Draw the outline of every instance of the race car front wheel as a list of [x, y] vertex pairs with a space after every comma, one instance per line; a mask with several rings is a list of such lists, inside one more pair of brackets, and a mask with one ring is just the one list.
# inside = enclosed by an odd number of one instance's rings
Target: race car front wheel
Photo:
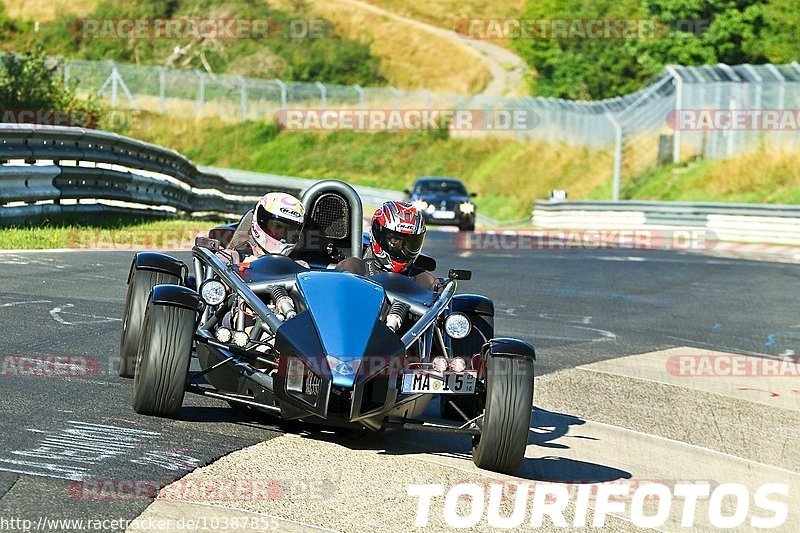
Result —
[[175, 417], [180, 409], [183, 401], [190, 362], [192, 345], [196, 322], [196, 312], [186, 308], [168, 305], [161, 305], [150, 302], [147, 306], [136, 364], [133, 403], [134, 411], [140, 414], [163, 417]]
[[475, 438], [473, 449], [473, 461], [479, 468], [504, 473], [514, 471], [523, 460], [529, 436], [533, 396], [534, 378], [533, 361], [520, 357], [487, 356], [485, 409], [482, 419], [478, 421], [481, 428], [481, 435]]
[[149, 295], [153, 287], [159, 284], [179, 284], [179, 277], [157, 271], [133, 269], [128, 288], [123, 319], [123, 328], [120, 345], [118, 365], [118, 376], [126, 378], [134, 378], [137, 351], [141, 334], [144, 317]]

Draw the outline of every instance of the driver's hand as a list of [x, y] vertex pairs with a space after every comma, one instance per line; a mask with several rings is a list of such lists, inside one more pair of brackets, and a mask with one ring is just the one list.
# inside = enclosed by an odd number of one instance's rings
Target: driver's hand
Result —
[[444, 289], [444, 286], [438, 278], [437, 278], [435, 282], [432, 284], [431, 289], [433, 291], [439, 293]]

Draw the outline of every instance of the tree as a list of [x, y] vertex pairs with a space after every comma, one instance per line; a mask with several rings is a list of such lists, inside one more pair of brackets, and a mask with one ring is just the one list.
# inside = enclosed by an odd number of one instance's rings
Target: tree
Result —
[[655, 21], [658, 31], [653, 35], [630, 40], [548, 39], [519, 39], [514, 42], [520, 54], [535, 71], [528, 80], [534, 95], [578, 99], [596, 99], [618, 96], [640, 88], [668, 64], [696, 65], [721, 63], [733, 64], [795, 61], [800, 57], [800, 39], [797, 29], [800, 25], [800, 13], [794, 0], [566, 0], [529, 0], [521, 17], [525, 19], [610, 20], [618, 19], [627, 20], [641, 19]]

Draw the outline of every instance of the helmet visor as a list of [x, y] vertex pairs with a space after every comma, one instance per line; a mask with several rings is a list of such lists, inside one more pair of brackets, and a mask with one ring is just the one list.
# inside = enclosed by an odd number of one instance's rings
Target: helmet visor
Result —
[[419, 255], [424, 244], [425, 233], [413, 235], [396, 232], [385, 228], [381, 228], [378, 242], [381, 248], [393, 259], [400, 262], [413, 262]]
[[258, 205], [256, 212], [256, 221], [259, 227], [271, 237], [277, 240], [285, 242], [289, 244], [296, 244], [299, 240], [303, 225], [299, 223], [277, 216], [267, 211], [262, 205]]

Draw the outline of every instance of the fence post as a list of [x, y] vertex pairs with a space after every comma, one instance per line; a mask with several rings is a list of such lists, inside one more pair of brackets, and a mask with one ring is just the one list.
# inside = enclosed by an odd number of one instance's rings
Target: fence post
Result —
[[[726, 153], [727, 157], [731, 157], [735, 152], [735, 134], [733, 128], [731, 128], [727, 139], [727, 148]], [[731, 93], [729, 103], [730, 116], [733, 117], [734, 115], [734, 111], [739, 108], [735, 97], [732, 90]]]
[[246, 80], [242, 75], [237, 76], [240, 84], [240, 120], [245, 121], [247, 117], [247, 89]]
[[159, 113], [163, 115], [165, 112], [165, 79], [166, 73], [163, 67], [158, 67], [159, 81]]
[[[731, 112], [739, 107], [736, 101], [734, 89], [737, 89], [741, 97], [743, 94], [743, 89], [742, 80], [734, 70], [729, 65], [722, 63], [718, 63], [716, 67], [727, 73], [731, 80], [731, 83], [735, 83], [736, 85], [731, 85], [728, 108]], [[735, 147], [735, 141], [736, 133], [732, 128], [727, 131], [727, 149], [726, 154], [729, 158], [733, 154]], [[731, 113], [730, 117], [733, 117], [733, 113]]]
[[111, 103], [112, 109], [116, 109], [117, 105], [118, 91], [118, 82], [119, 76], [117, 67], [112, 60], [111, 85], [111, 93], [112, 91], [111, 99]]
[[280, 87], [281, 93], [281, 111], [285, 112], [287, 107], [287, 89], [286, 85], [283, 81], [279, 80], [275, 80], [275, 83]]
[[780, 110], [783, 110], [785, 103], [785, 85], [786, 79], [775, 66], [774, 64], [769, 63], [765, 65], [779, 82], [778, 93], [778, 101], [776, 108]]
[[205, 103], [205, 75], [202, 71], [196, 70], [196, 73], [198, 77], [198, 115], [202, 113]]
[[623, 133], [621, 125], [614, 116], [610, 111], [605, 114], [615, 131], [615, 143], [613, 169], [612, 190], [612, 201], [619, 201], [619, 197], [621, 177], [622, 153], [622, 147]]
[[[679, 113], [683, 106], [683, 91], [684, 81], [683, 79], [674, 66], [667, 66], [666, 70], [674, 79], [676, 94], [675, 105], [674, 112]], [[673, 140], [673, 163], [679, 163], [681, 159], [681, 125], [676, 123]]]
[[359, 107], [361, 111], [365, 111], [365, 92], [363, 88], [359, 85], [357, 84], [353, 86], [359, 96]]
[[320, 95], [321, 109], [324, 111], [326, 108], [327, 102], [327, 98], [326, 89], [325, 85], [318, 81], [315, 84], [320, 91]]

